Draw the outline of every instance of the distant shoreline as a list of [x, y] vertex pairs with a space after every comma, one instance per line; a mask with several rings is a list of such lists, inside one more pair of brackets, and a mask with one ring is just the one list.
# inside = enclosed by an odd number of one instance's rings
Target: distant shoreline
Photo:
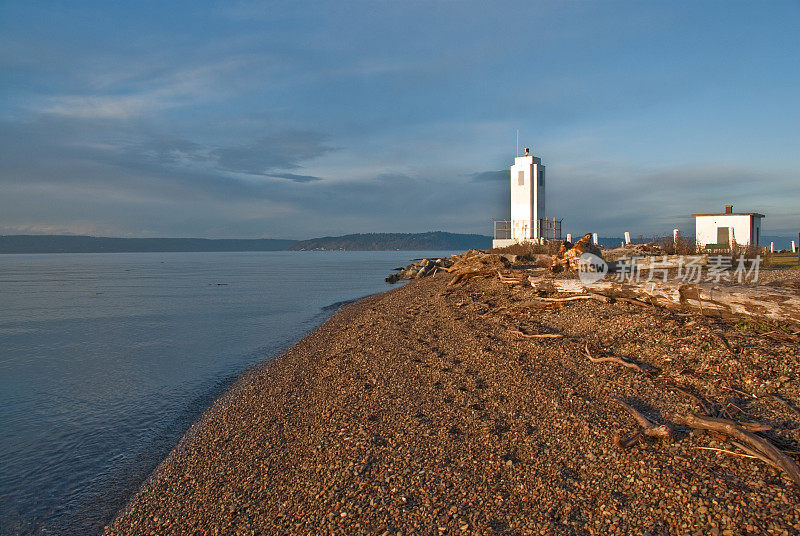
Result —
[[0, 235], [0, 254], [76, 253], [230, 252], [271, 251], [421, 251], [425, 250], [450, 251], [472, 249], [485, 249], [491, 247], [491, 238], [481, 235], [452, 233], [436, 231], [423, 233], [366, 233], [298, 240], [262, 238], [258, 239], [155, 238], [126, 238], [67, 235]]

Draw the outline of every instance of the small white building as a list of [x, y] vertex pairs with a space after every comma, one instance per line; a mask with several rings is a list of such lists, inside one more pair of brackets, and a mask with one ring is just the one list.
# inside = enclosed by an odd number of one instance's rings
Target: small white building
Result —
[[544, 239], [555, 235], [555, 227], [558, 222], [558, 233], [560, 237], [560, 222], [546, 220], [545, 213], [545, 166], [541, 164], [541, 159], [530, 154], [530, 150], [525, 148], [525, 156], [516, 156], [514, 164], [510, 168], [510, 184], [511, 188], [510, 201], [511, 212], [509, 221], [496, 221], [494, 234], [493, 247], [503, 247], [522, 242], [540, 242]]
[[715, 245], [719, 248], [729, 247], [733, 245], [747, 246], [760, 244], [760, 235], [761, 221], [765, 216], [759, 213], [733, 213], [733, 205], [726, 205], [724, 213], [708, 214], [693, 214], [696, 220], [696, 243], [702, 248]]

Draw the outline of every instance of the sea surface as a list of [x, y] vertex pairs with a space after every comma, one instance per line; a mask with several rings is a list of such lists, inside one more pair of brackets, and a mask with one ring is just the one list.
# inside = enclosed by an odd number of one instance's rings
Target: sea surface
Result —
[[448, 252], [289, 252], [0, 255], [0, 534], [98, 535], [202, 412], [245, 370], [280, 353], [329, 317], [341, 303], [391, 288], [383, 280], [388, 273], [415, 257], [443, 255]]

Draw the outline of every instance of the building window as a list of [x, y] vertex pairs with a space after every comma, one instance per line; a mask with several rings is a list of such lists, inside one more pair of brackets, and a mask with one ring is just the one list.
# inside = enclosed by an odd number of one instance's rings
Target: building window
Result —
[[524, 171], [519, 171], [518, 174], [518, 185], [520, 186], [524, 185]]

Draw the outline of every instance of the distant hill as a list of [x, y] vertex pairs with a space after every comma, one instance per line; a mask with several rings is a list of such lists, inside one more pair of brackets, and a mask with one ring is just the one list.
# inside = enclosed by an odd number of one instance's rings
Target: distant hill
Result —
[[472, 248], [479, 249], [486, 249], [491, 247], [492, 237], [475, 234], [460, 234], [437, 231], [425, 233], [378, 233], [354, 234], [335, 237], [326, 237], [300, 241], [290, 245], [287, 249], [295, 251], [326, 250], [366, 251], [379, 250], [457, 250], [461, 251]]
[[82, 236], [52, 235], [0, 235], [0, 254], [5, 253], [112, 253], [135, 252], [195, 252], [248, 251], [271, 251], [284, 250], [296, 241], [291, 240], [273, 239], [210, 239], [188, 238], [117, 238]]

